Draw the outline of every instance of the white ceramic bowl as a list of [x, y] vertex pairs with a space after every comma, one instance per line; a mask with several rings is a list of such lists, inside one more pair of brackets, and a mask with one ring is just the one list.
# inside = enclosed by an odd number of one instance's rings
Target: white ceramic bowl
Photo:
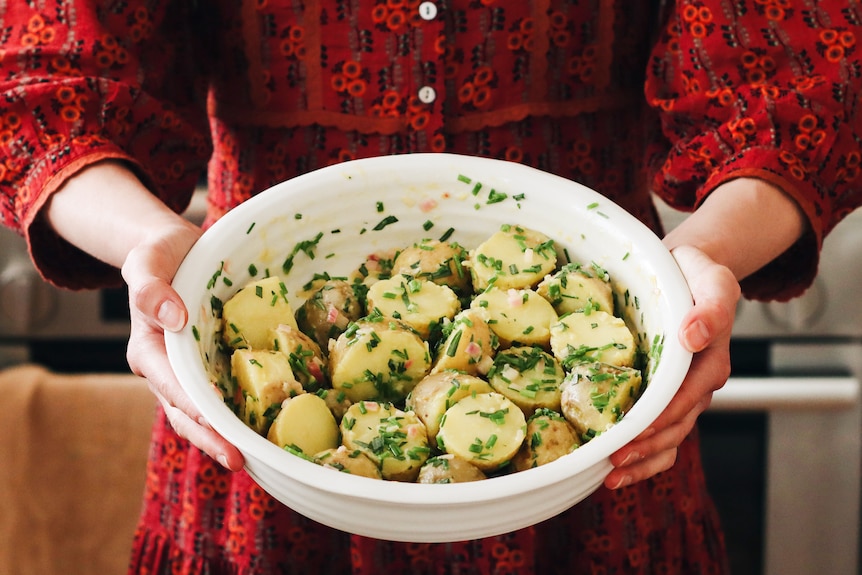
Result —
[[[612, 468], [608, 456], [646, 429], [674, 396], [688, 369], [692, 356], [678, 344], [677, 329], [691, 302], [691, 295], [674, 259], [651, 231], [617, 205], [588, 188], [565, 179], [510, 162], [446, 154], [412, 154], [353, 161], [321, 169], [279, 184], [232, 210], [206, 232], [187, 255], [173, 282], [190, 311], [190, 323], [182, 332], [165, 336], [169, 359], [182, 386], [213, 427], [244, 454], [247, 472], [271, 495], [303, 515], [340, 530], [382, 539], [419, 542], [445, 542], [492, 536], [534, 524], [562, 512], [595, 491]], [[422, 238], [438, 238], [453, 227], [451, 239], [470, 249], [497, 231], [502, 223], [516, 223], [542, 232], [554, 239], [574, 261], [595, 262], [608, 271], [618, 293], [629, 293], [628, 323], [640, 337], [642, 349], [650, 354], [647, 390], [619, 424], [561, 459], [541, 467], [473, 483], [426, 485], [375, 480], [333, 471], [283, 451], [247, 427], [227, 406], [213, 384], [225, 375], [226, 362], [217, 360], [216, 330], [219, 324], [212, 307], [213, 297], [223, 302], [250, 280], [249, 265], [281, 275], [283, 261], [299, 242], [320, 238], [311, 256], [300, 251], [286, 280], [295, 308], [301, 303], [293, 293], [316, 272], [348, 274], [373, 251], [407, 246]], [[476, 181], [483, 186], [474, 194]]]

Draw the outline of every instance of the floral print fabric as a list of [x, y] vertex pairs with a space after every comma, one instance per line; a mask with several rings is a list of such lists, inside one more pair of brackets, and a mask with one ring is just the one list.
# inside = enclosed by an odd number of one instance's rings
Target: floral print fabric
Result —
[[[127, 161], [154, 192], [175, 210], [183, 210], [203, 170], [207, 171], [210, 222], [255, 193], [298, 174], [336, 162], [384, 154], [441, 151], [488, 156], [527, 164], [579, 181], [607, 195], [659, 231], [649, 189], [683, 210], [694, 208], [721, 183], [739, 176], [761, 177], [778, 185], [797, 200], [810, 220], [810, 233], [788, 252], [742, 284], [749, 297], [783, 299], [799, 293], [813, 280], [820, 241], [860, 200], [860, 57], [861, 10], [855, 2], [783, 0], [682, 0], [678, 2], [606, 0], [304, 0], [196, 0], [102, 1], [58, 0], [52, 3], [16, 2], [0, 7], [0, 216], [27, 237], [35, 263], [50, 281], [76, 289], [119, 282], [119, 274], [58, 238], [38, 216], [47, 199], [74, 171], [108, 157]], [[554, 573], [720, 573], [726, 569], [718, 522], [707, 495], [694, 435], [683, 444], [674, 469], [617, 493], [602, 489], [563, 515], [526, 530], [485, 540], [443, 545], [396, 544], [347, 535], [319, 526], [273, 501], [244, 473], [229, 474], [173, 434], [161, 416], [155, 425], [143, 514], [130, 571], [137, 573]]]

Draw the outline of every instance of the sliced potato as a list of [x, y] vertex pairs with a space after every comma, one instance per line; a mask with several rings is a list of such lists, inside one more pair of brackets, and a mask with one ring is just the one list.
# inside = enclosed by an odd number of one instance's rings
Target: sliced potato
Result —
[[295, 377], [302, 385], [305, 390], [313, 392], [327, 386], [326, 364], [323, 354], [315, 341], [298, 329], [287, 325], [281, 325], [271, 331], [271, 337], [273, 341], [273, 350], [285, 354], [288, 358]]
[[460, 310], [460, 302], [454, 291], [447, 286], [401, 274], [397, 274], [390, 278], [379, 281], [370, 286], [367, 296], [369, 309], [379, 312], [384, 316], [398, 319], [409, 325], [423, 337], [427, 339], [434, 329], [439, 327], [444, 318], [451, 320]]
[[581, 442], [575, 430], [560, 413], [546, 409], [537, 410], [527, 423], [526, 439], [518, 453], [513, 460], [513, 466], [517, 472], [547, 464], [571, 452], [579, 446]]
[[359, 450], [366, 454], [371, 460], [376, 462], [384, 479], [411, 482], [416, 480], [421, 467], [431, 454], [424, 426], [414, 413], [402, 411], [391, 404], [365, 401], [360, 401], [350, 407], [341, 422], [342, 442], [350, 450]]
[[458, 244], [428, 239], [424, 239], [420, 242], [402, 250], [395, 259], [392, 270], [393, 274], [404, 274], [449, 287], [459, 294], [468, 294], [471, 288], [471, 280], [469, 271], [464, 268], [463, 263], [468, 257], [467, 251]]
[[564, 416], [580, 435], [582, 439], [587, 440], [606, 431], [620, 420], [625, 413], [630, 409], [641, 392], [642, 380], [640, 371], [632, 368], [616, 366], [595, 362], [576, 365], [567, 377], [562, 389], [561, 408]]
[[369, 458], [366, 454], [359, 450], [350, 450], [342, 444], [334, 449], [331, 448], [314, 455], [314, 460], [323, 466], [354, 475], [368, 477], [374, 479], [383, 479], [381, 472], [376, 463]]
[[518, 451], [525, 437], [526, 429], [526, 421], [523, 412], [512, 402], [497, 392], [473, 395], [463, 398], [447, 410], [441, 423], [437, 438], [438, 448], [462, 458], [484, 471], [497, 470], [510, 461]]
[[553, 241], [542, 233], [520, 226], [507, 224], [476, 248], [470, 252], [470, 267], [474, 290], [480, 292], [492, 285], [502, 289], [532, 287], [539, 283], [544, 276], [550, 273], [556, 268], [557, 256]]
[[576, 263], [571, 263], [564, 266], [557, 272], [543, 279], [537, 288], [537, 293], [549, 301], [559, 315], [582, 311], [588, 307], [614, 314], [614, 306], [612, 290], [607, 272], [598, 266], [588, 268]]
[[636, 350], [633, 334], [622, 319], [602, 311], [570, 313], [560, 318], [558, 322], [552, 325], [550, 341], [552, 353], [567, 368], [584, 361], [597, 361], [620, 366], [632, 366], [635, 360]]
[[293, 310], [289, 302], [287, 288], [279, 277], [272, 276], [251, 283], [242, 288], [223, 304], [222, 316], [224, 341], [232, 348], [271, 349], [272, 345], [270, 330], [282, 324], [297, 328]]
[[478, 295], [471, 304], [471, 309], [482, 311], [490, 328], [497, 336], [502, 346], [507, 347], [515, 343], [548, 347], [550, 339], [550, 326], [558, 321], [558, 316], [549, 302], [530, 289], [513, 289], [504, 290], [494, 287]]
[[511, 347], [496, 355], [492, 369], [487, 374], [488, 381], [495, 391], [507, 397], [529, 416], [537, 409], [544, 408], [560, 410], [560, 386], [565, 376], [565, 372], [557, 360], [551, 355], [538, 347]]
[[494, 353], [498, 343], [496, 336], [491, 330], [484, 318], [484, 314], [474, 309], [466, 309], [455, 316], [451, 323], [444, 324], [443, 331], [445, 338], [438, 350], [435, 362], [431, 371], [435, 373], [450, 370], [455, 370], [474, 375], [486, 373], [490, 368]]
[[436, 442], [436, 438], [443, 415], [453, 405], [462, 398], [481, 393], [489, 393], [493, 391], [490, 385], [484, 380], [470, 375], [452, 371], [445, 371], [429, 375], [422, 379], [414, 388], [408, 396], [406, 402], [406, 408], [415, 412], [425, 426], [429, 441], [432, 445]]
[[428, 345], [413, 329], [399, 321], [380, 318], [355, 323], [335, 341], [330, 350], [329, 363], [331, 382], [334, 389], [341, 392], [353, 403], [363, 400], [402, 401], [413, 388], [430, 371], [430, 353]]
[[486, 475], [477, 467], [461, 458], [451, 454], [443, 454], [427, 460], [420, 471], [417, 482], [427, 484], [441, 484], [469, 482], [486, 479]]
[[287, 399], [282, 403], [281, 410], [269, 429], [267, 436], [268, 440], [283, 448], [287, 447], [310, 456], [325, 450], [336, 448], [339, 444], [339, 428], [334, 417], [323, 399], [312, 393], [305, 393], [295, 397]]
[[[295, 315], [296, 324], [301, 331], [315, 340], [323, 352], [327, 352], [330, 339], [335, 339], [347, 328], [350, 323], [359, 319], [364, 315], [364, 303], [357, 293], [354, 285], [343, 280], [327, 280], [322, 286], [313, 293], [297, 310]], [[364, 296], [364, 286], [360, 291]]]
[[283, 401], [289, 397], [304, 393], [301, 384], [295, 379], [288, 358], [283, 354], [268, 350], [237, 349], [231, 356], [231, 370], [241, 393], [239, 400], [239, 413], [244, 422], [258, 433], [264, 436], [279, 412]]

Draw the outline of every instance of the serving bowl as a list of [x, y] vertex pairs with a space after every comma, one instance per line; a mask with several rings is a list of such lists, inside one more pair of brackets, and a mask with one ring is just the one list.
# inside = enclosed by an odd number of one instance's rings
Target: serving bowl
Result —
[[[165, 334], [168, 357], [182, 387], [213, 428], [243, 453], [246, 471], [272, 496], [301, 514], [336, 529], [380, 539], [417, 542], [442, 542], [475, 539], [516, 530], [555, 516], [595, 492], [612, 468], [608, 457], [647, 428], [670, 402], [690, 367], [691, 355], [678, 342], [677, 332], [683, 316], [692, 307], [690, 291], [675, 261], [656, 235], [626, 211], [603, 196], [575, 182], [511, 162], [448, 154], [409, 154], [351, 161], [314, 171], [274, 186], [230, 211], [204, 233], [185, 258], [172, 283], [191, 313], [188, 324], [181, 332]], [[648, 362], [643, 370], [647, 388], [629, 412], [615, 426], [558, 460], [536, 468], [471, 483], [423, 484], [376, 480], [334, 471], [284, 451], [245, 425], [226, 404], [223, 389], [229, 362], [218, 347], [219, 306], [244, 285], [266, 272], [283, 277], [295, 310], [302, 304], [301, 287], [316, 273], [348, 275], [371, 253], [408, 246], [422, 239], [447, 237], [470, 249], [508, 223], [535, 229], [552, 238], [570, 261], [594, 262], [609, 272], [623, 314]], [[284, 273], [285, 260], [292, 262], [289, 273]]]

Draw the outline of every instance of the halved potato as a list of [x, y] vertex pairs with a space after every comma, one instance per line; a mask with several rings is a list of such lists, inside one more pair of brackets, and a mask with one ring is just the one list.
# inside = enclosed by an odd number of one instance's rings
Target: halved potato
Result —
[[366, 454], [371, 460], [376, 462], [384, 479], [410, 482], [415, 481], [422, 466], [431, 454], [424, 426], [414, 413], [402, 411], [391, 404], [366, 401], [360, 401], [350, 407], [341, 422], [342, 442], [350, 450], [358, 450]]
[[543, 279], [537, 288], [537, 293], [549, 301], [559, 315], [581, 311], [588, 307], [613, 314], [614, 306], [612, 290], [607, 272], [598, 266], [586, 267], [576, 263], [570, 263], [562, 267], [559, 271]]
[[567, 368], [584, 361], [597, 361], [620, 366], [632, 366], [635, 360], [636, 350], [633, 334], [622, 319], [602, 311], [584, 311], [569, 314], [560, 318], [550, 329], [550, 341], [552, 353]]
[[321, 465], [349, 474], [367, 477], [374, 479], [383, 479], [381, 472], [376, 463], [369, 458], [366, 454], [359, 450], [350, 450], [342, 444], [336, 448], [331, 448], [314, 455], [314, 460]]
[[425, 426], [429, 442], [435, 443], [441, 420], [448, 409], [462, 398], [481, 393], [489, 393], [494, 390], [486, 381], [471, 375], [452, 371], [445, 371], [432, 374], [425, 377], [416, 385], [406, 399], [406, 408], [416, 413]]
[[272, 276], [248, 284], [237, 292], [224, 303], [222, 311], [223, 331], [223, 339], [232, 348], [271, 349], [272, 345], [270, 330], [282, 324], [297, 328], [293, 310], [289, 302], [287, 288], [279, 277]]
[[269, 429], [267, 439], [282, 448], [289, 448], [310, 456], [325, 450], [336, 448], [339, 444], [339, 428], [332, 414], [323, 399], [312, 393], [306, 393], [287, 399], [282, 402], [281, 410]]
[[501, 289], [533, 287], [556, 268], [557, 256], [553, 241], [544, 234], [521, 226], [507, 224], [476, 248], [470, 252], [470, 268], [474, 290], [478, 292], [486, 289], [490, 286], [495, 286]]
[[560, 410], [560, 386], [565, 376], [564, 370], [554, 357], [540, 348], [532, 346], [516, 346], [503, 351], [496, 355], [492, 369], [487, 374], [488, 381], [495, 391], [507, 397], [529, 416], [537, 409], [544, 408]]
[[283, 401], [289, 397], [304, 393], [302, 386], [294, 377], [288, 358], [281, 353], [267, 350], [236, 349], [231, 356], [231, 371], [238, 385], [239, 414], [246, 424], [260, 434], [265, 435], [279, 412]]
[[463, 263], [468, 257], [467, 251], [458, 244], [428, 239], [423, 240], [401, 251], [395, 259], [392, 270], [393, 274], [405, 274], [424, 280], [447, 286], [462, 295], [469, 293], [471, 286], [470, 272], [464, 268]]
[[510, 461], [518, 451], [524, 439], [526, 431], [526, 422], [524, 414], [514, 403], [497, 393], [488, 393], [468, 396], [460, 400], [447, 410], [441, 423], [437, 438], [438, 447], [467, 461], [484, 471], [491, 471], [499, 469]]
[[558, 316], [550, 303], [531, 289], [513, 289], [504, 290], [494, 287], [478, 295], [471, 304], [471, 309], [482, 312], [490, 328], [497, 336], [502, 346], [507, 347], [515, 343], [548, 347], [550, 339], [550, 326], [558, 320]]
[[311, 295], [296, 312], [295, 317], [298, 328], [317, 342], [323, 352], [328, 352], [329, 339], [335, 339], [347, 328], [350, 323], [359, 319], [364, 315], [364, 305], [360, 297], [356, 293], [354, 285], [344, 280], [328, 280]]
[[413, 388], [430, 371], [430, 353], [428, 345], [416, 332], [401, 322], [379, 317], [372, 320], [368, 319], [355, 323], [336, 340], [330, 349], [329, 363], [332, 388], [341, 392], [353, 403], [363, 400], [402, 401]]
[[286, 325], [281, 325], [271, 331], [271, 337], [273, 341], [273, 350], [283, 353], [287, 356], [295, 377], [307, 391], [313, 392], [327, 385], [326, 363], [323, 355], [316, 342], [297, 328]]
[[474, 375], [486, 373], [490, 368], [494, 353], [498, 343], [496, 336], [491, 330], [484, 318], [484, 314], [474, 309], [467, 309], [460, 312], [449, 324], [444, 324], [443, 331], [445, 338], [438, 349], [436, 359], [431, 371], [434, 373], [449, 370], [455, 370]]
[[606, 431], [620, 420], [635, 402], [641, 391], [642, 379], [640, 371], [632, 368], [610, 365], [598, 362], [591, 362], [576, 365], [563, 383], [561, 402], [562, 413], [583, 439], [587, 440]]
[[371, 285], [368, 291], [368, 308], [385, 316], [397, 319], [407, 324], [417, 331], [426, 340], [436, 327], [439, 332], [439, 327], [444, 319], [451, 320], [460, 310], [460, 302], [454, 291], [447, 286], [401, 274], [397, 274], [388, 279], [381, 280]]

